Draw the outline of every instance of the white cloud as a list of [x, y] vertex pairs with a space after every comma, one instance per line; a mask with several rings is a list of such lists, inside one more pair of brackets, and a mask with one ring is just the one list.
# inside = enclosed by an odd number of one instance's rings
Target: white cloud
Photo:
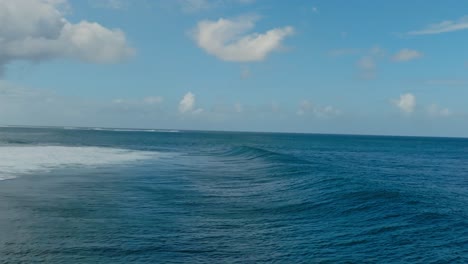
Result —
[[182, 99], [179, 104], [179, 112], [181, 113], [185, 113], [193, 110], [195, 103], [195, 95], [190, 92], [187, 92]]
[[427, 109], [427, 111], [430, 116], [437, 117], [447, 117], [452, 115], [452, 113], [448, 108], [444, 108], [440, 107], [436, 104], [431, 104]]
[[315, 13], [319, 13], [319, 9], [316, 7], [312, 7], [312, 12]]
[[217, 57], [221, 60], [243, 62], [264, 60], [270, 53], [281, 48], [281, 44], [284, 38], [293, 34], [294, 30], [291, 26], [271, 29], [264, 33], [248, 33], [255, 25], [257, 18], [253, 16], [245, 16], [234, 20], [220, 18], [216, 21], [205, 20], [199, 22], [193, 33], [195, 40], [200, 48], [204, 49], [208, 53]]
[[398, 62], [403, 62], [412, 60], [417, 59], [423, 57], [423, 53], [420, 52], [416, 50], [407, 49], [403, 49], [398, 52], [392, 57], [392, 60]]
[[402, 111], [406, 113], [411, 113], [413, 112], [416, 105], [416, 98], [413, 94], [409, 93], [405, 93], [407, 94], [402, 94], [399, 99], [393, 101], [394, 104]]
[[204, 111], [203, 110], [202, 108], [195, 109], [196, 99], [195, 95], [193, 93], [189, 92], [187, 93], [186, 93], [179, 103], [179, 112], [183, 114], [187, 113], [198, 114]]
[[300, 102], [298, 111], [295, 113], [300, 116], [308, 115], [312, 115], [316, 117], [323, 118], [331, 117], [339, 115], [342, 112], [332, 106], [324, 106], [326, 107], [318, 106], [314, 105], [314, 104], [307, 100], [304, 100]]
[[421, 30], [411, 31], [407, 33], [410, 35], [418, 35], [437, 34], [456, 31], [468, 29], [468, 16], [464, 16], [456, 21], [449, 20], [443, 21], [439, 23], [433, 24], [428, 25], [427, 27]]
[[64, 7], [68, 2], [64, 0], [0, 0], [0, 47], [0, 67], [16, 60], [35, 61], [40, 61], [57, 58], [71, 58], [93, 63], [112, 63], [120, 61], [132, 55], [135, 51], [128, 46], [125, 34], [120, 29], [108, 29], [97, 23], [83, 21], [76, 23], [69, 22], [65, 17]]

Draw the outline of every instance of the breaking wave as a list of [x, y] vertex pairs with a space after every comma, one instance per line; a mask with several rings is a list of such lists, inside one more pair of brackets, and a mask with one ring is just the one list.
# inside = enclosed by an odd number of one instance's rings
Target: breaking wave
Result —
[[112, 164], [123, 164], [150, 159], [158, 157], [159, 152], [141, 151], [100, 147], [81, 147], [59, 146], [18, 146], [0, 146], [0, 180], [15, 178], [19, 175], [35, 172], [47, 171], [53, 169], [61, 168], [71, 166], [100, 166]]

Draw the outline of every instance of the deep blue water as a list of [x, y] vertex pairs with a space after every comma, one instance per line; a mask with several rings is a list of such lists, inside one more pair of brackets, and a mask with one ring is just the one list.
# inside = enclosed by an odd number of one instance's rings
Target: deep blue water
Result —
[[0, 229], [0, 263], [468, 263], [468, 139], [252, 133], [166, 131], [127, 131], [60, 129], [0, 128]]

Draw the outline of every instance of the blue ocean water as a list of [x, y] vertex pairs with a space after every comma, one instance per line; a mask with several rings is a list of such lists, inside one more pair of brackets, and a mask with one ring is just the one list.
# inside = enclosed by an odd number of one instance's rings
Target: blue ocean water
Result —
[[294, 134], [137, 130], [58, 128], [0, 128], [0, 263], [468, 263], [468, 139]]

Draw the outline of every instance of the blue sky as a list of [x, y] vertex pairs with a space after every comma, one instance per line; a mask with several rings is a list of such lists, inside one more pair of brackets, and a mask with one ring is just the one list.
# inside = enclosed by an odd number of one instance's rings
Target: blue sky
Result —
[[16, 125], [102, 126], [121, 127], [298, 132], [455, 136], [468, 136], [468, 108], [466, 103], [468, 83], [468, 3], [460, 1], [332, 1], [202, 0], [91, 0], [87, 1], [59, 0], [0, 0], [0, 18], [7, 22], [0, 25], [0, 65], [3, 69], [0, 84], [0, 123]]

